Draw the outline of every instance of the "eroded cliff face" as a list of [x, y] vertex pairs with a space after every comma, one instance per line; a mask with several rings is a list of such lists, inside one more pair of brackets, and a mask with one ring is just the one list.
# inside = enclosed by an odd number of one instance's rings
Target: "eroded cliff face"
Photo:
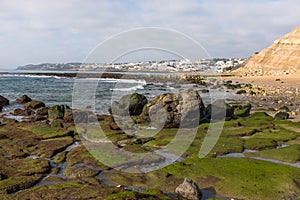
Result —
[[287, 34], [281, 38], [275, 41], [272, 45], [258, 53], [253, 55], [245, 62], [243, 66], [238, 69], [233, 71], [233, 72], [243, 76], [250, 76], [273, 75], [278, 75], [295, 73], [300, 71], [300, 25], [291, 32]]

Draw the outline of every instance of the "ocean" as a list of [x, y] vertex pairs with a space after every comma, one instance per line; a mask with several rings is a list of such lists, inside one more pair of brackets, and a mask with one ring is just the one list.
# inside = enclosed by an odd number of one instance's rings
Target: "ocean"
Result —
[[[22, 72], [6, 74], [0, 74], [0, 94], [10, 100], [10, 106], [4, 107], [3, 112], [6, 113], [12, 112], [14, 108], [21, 106], [14, 100], [24, 94], [25, 94], [35, 100], [39, 100], [43, 102], [48, 106], [59, 104], [65, 104], [71, 106], [72, 104], [72, 99], [74, 83], [77, 78], [75, 77], [70, 77], [52, 76], [32, 74], [21, 74]], [[165, 82], [161, 81], [151, 82], [141, 79], [125, 79], [103, 78], [89, 78], [88, 81], [92, 84], [97, 83], [97, 88], [95, 92], [95, 101], [96, 113], [101, 114], [107, 114], [112, 101], [120, 99], [124, 95], [136, 92], [145, 95], [149, 102], [154, 96], [165, 93], [175, 93], [182, 89], [192, 88], [199, 91], [199, 93], [205, 104], [207, 104], [224, 96], [224, 90], [216, 87], [215, 89], [209, 88], [210, 93], [203, 93], [200, 91], [206, 87], [202, 86], [197, 86], [193, 84], [179, 84], [175, 82]], [[234, 98], [234, 95], [226, 93], [226, 98]], [[139, 75], [144, 74], [139, 72]]]

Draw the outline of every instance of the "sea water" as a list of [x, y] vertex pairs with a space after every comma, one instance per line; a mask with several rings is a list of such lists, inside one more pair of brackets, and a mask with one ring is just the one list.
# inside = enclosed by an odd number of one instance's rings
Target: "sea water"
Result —
[[[14, 108], [22, 106], [14, 101], [19, 97], [24, 94], [25, 94], [32, 98], [32, 99], [42, 101], [48, 106], [59, 104], [65, 104], [71, 106], [72, 104], [72, 99], [74, 83], [76, 81], [76, 77], [63, 77], [42, 75], [13, 73], [14, 74], [0, 74], [0, 94], [10, 100], [10, 106], [4, 107], [3, 112], [11, 112]], [[95, 112], [101, 114], [107, 114], [112, 101], [119, 100], [122, 96], [136, 92], [145, 95], [150, 101], [154, 96], [165, 93], [175, 93], [182, 89], [192, 88], [199, 91], [199, 93], [203, 99], [204, 103], [207, 104], [214, 100], [224, 97], [224, 91], [217, 89], [210, 89], [210, 92], [205, 94], [200, 92], [204, 87], [200, 86], [195, 87], [193, 84], [178, 84], [170, 82], [160, 82], [150, 83], [145, 80], [139, 79], [122, 79], [100, 78], [88, 78], [87, 82], [93, 85], [97, 83], [97, 88], [95, 92]], [[88, 84], [86, 89], [89, 89]]]

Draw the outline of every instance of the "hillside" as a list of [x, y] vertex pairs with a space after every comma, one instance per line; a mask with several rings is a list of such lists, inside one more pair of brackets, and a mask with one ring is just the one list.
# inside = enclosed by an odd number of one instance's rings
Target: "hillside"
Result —
[[239, 68], [233, 71], [235, 73], [244, 76], [251, 76], [274, 75], [278, 75], [295, 73], [300, 71], [300, 25], [293, 30], [279, 39], [275, 41], [272, 45], [265, 49], [260, 52], [253, 55]]

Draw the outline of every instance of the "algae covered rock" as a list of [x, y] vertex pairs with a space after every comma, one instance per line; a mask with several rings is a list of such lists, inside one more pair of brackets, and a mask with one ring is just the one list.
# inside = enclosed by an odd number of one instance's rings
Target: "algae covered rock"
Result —
[[245, 105], [237, 105], [234, 110], [234, 115], [237, 117], [246, 117], [250, 115], [250, 112], [252, 107], [250, 103], [249, 103]]
[[289, 119], [289, 114], [286, 112], [278, 112], [274, 117], [275, 120], [284, 120]]
[[97, 170], [89, 168], [89, 166], [85, 167], [83, 164], [83, 166], [77, 165], [79, 166], [74, 166], [68, 167], [64, 170], [64, 174], [69, 177], [71, 178], [88, 177], [92, 177], [96, 176], [99, 172], [99, 170]]
[[48, 119], [51, 121], [58, 119], [62, 119], [68, 121], [68, 122], [72, 121], [73, 117], [72, 116], [72, 110], [69, 106], [65, 105], [54, 105], [48, 109]]
[[146, 97], [144, 95], [136, 93], [132, 93], [134, 94], [129, 94], [122, 97], [118, 102], [116, 101], [113, 102], [111, 107], [109, 111], [114, 115], [125, 116], [129, 114], [131, 116], [137, 116], [141, 114], [144, 106], [148, 103], [148, 101]]
[[202, 194], [199, 188], [191, 179], [185, 178], [182, 184], [179, 185], [175, 190], [176, 194], [177, 193], [184, 198], [188, 199], [189, 200], [200, 200], [202, 196]]
[[50, 124], [51, 127], [63, 128], [64, 126], [62, 122], [58, 120], [53, 120]]
[[48, 114], [49, 120], [62, 119], [64, 115], [64, 106], [62, 105], [55, 105], [51, 107], [48, 110]]

